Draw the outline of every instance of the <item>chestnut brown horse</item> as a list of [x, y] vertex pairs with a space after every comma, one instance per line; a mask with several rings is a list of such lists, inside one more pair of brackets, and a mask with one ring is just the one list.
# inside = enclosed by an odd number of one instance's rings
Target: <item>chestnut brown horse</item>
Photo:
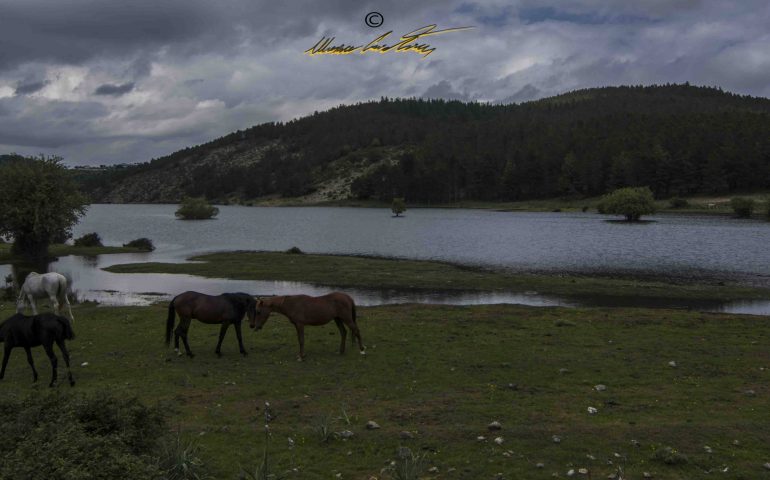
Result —
[[212, 296], [192, 291], [187, 291], [175, 297], [169, 304], [166, 328], [166, 344], [169, 345], [174, 324], [175, 316], [178, 312], [180, 320], [174, 334], [176, 352], [181, 355], [179, 348], [179, 339], [182, 338], [187, 355], [192, 358], [194, 355], [191, 351], [188, 341], [187, 335], [192, 318], [207, 324], [222, 324], [215, 353], [221, 357], [221, 345], [227, 330], [232, 323], [235, 327], [240, 353], [245, 356], [247, 355], [242, 339], [241, 322], [245, 314], [248, 316], [252, 325], [255, 321], [256, 299], [247, 293], [226, 293], [216, 296]]
[[356, 309], [354, 301], [349, 295], [339, 292], [334, 292], [329, 294], [317, 297], [303, 295], [278, 296], [261, 299], [257, 302], [256, 318], [250, 324], [251, 328], [261, 329], [272, 312], [280, 313], [287, 317], [296, 328], [299, 345], [299, 355], [298, 360], [303, 360], [305, 356], [304, 347], [304, 329], [305, 325], [320, 326], [334, 320], [341, 334], [340, 354], [345, 353], [346, 325], [352, 332], [351, 344], [357, 339], [361, 355], [366, 353], [356, 321]]

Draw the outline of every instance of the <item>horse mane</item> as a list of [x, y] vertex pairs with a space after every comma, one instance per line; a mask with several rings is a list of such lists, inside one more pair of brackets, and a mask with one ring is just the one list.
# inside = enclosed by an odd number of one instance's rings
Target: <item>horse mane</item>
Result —
[[222, 294], [222, 297], [226, 298], [231, 304], [236, 305], [239, 309], [240, 315], [245, 314], [249, 307], [256, 304], [256, 300], [249, 294], [241, 292], [235, 293], [226, 293]]

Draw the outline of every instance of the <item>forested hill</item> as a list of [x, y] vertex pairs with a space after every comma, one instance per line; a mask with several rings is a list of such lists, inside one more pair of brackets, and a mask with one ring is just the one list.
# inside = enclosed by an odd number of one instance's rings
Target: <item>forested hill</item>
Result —
[[402, 195], [409, 202], [441, 203], [465, 200], [501, 201], [562, 196], [593, 196], [621, 186], [649, 185], [658, 197], [704, 192], [715, 193], [770, 188], [770, 100], [726, 93], [719, 89], [678, 85], [641, 87], [611, 87], [582, 90], [519, 105], [494, 105], [435, 100], [389, 99], [335, 108], [286, 123], [267, 123], [233, 133], [203, 145], [188, 148], [144, 164], [81, 177], [81, 181], [95, 201], [126, 202], [175, 202], [185, 195], [204, 195], [212, 200], [253, 199], [272, 196], [299, 197], [314, 201], [345, 198], [389, 199]]

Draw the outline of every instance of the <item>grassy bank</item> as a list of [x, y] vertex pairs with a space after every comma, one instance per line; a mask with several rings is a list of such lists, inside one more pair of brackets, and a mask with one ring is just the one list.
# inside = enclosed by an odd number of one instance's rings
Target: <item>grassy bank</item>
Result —
[[342, 287], [453, 289], [485, 291], [528, 291], [564, 295], [578, 295], [641, 296], [659, 298], [745, 299], [770, 297], [769, 290], [747, 287], [693, 284], [674, 285], [664, 282], [623, 279], [550, 275], [514, 274], [478, 269], [438, 262], [330, 255], [299, 255], [275, 252], [230, 252], [203, 255], [190, 258], [200, 263], [144, 263], [113, 265], [106, 270], [118, 273], [179, 273], [218, 278], [295, 281]]
[[[384, 479], [381, 469], [396, 458], [399, 445], [426, 456], [426, 468], [436, 466], [437, 473], [423, 473], [423, 479], [449, 479], [538, 478], [565, 477], [569, 469], [587, 468], [593, 478], [604, 478], [622, 468], [628, 478], [640, 478], [648, 471], [657, 479], [764, 478], [763, 463], [770, 461], [767, 448], [770, 357], [766, 348], [770, 339], [769, 318], [655, 310], [530, 308], [513, 306], [456, 307], [398, 306], [359, 309], [359, 323], [369, 354], [336, 354], [339, 338], [334, 324], [306, 329], [307, 362], [297, 363], [295, 331], [283, 317], [273, 317], [259, 333], [245, 332], [248, 357], [240, 357], [232, 330], [223, 344], [223, 359], [213, 354], [218, 328], [194, 322], [189, 335], [196, 358], [178, 357], [162, 344], [166, 306], [113, 308], [78, 305], [75, 311], [77, 337], [71, 344], [78, 390], [108, 389], [117, 394], [138, 395], [148, 403], [162, 402], [186, 440], [194, 439], [214, 478], [235, 478], [240, 466], [255, 466], [263, 450], [263, 404], [269, 400], [273, 411], [270, 465], [290, 479]], [[5, 379], [0, 384], [5, 396], [46, 390], [50, 369], [41, 349], [34, 350], [41, 381], [33, 387], [22, 349], [14, 352]], [[351, 430], [355, 439], [322, 441], [320, 424], [335, 432]], [[486, 430], [493, 419], [503, 424], [499, 433]], [[366, 430], [367, 420], [375, 420], [382, 428]], [[12, 312], [10, 304], [0, 307], [2, 319]], [[62, 384], [58, 389], [66, 394], [71, 388]], [[668, 446], [679, 453], [663, 453]]]
[[[538, 199], [509, 202], [462, 201], [450, 203], [429, 204], [407, 203], [407, 208], [457, 208], [486, 209], [507, 211], [551, 212], [555, 211], [572, 212], [586, 211], [595, 212], [601, 197], [576, 198], [562, 198]], [[731, 197], [741, 197], [752, 198], [755, 202], [755, 218], [764, 218], [766, 213], [766, 202], [770, 193], [764, 192], [727, 195], [700, 195], [685, 197], [689, 206], [678, 208], [671, 208], [669, 199], [656, 200], [656, 206], [659, 213], [707, 214], [712, 215], [734, 215], [730, 202]], [[390, 208], [390, 203], [372, 200], [343, 199], [309, 203], [299, 198], [270, 197], [265, 199], [249, 200], [242, 200], [234, 199], [230, 202], [256, 206], [331, 206], [381, 208]]]
[[[114, 247], [110, 246], [94, 247], [77, 247], [65, 244], [57, 244], [49, 246], [49, 254], [53, 257], [58, 257], [72, 255], [92, 256], [104, 254], [119, 253], [135, 253], [143, 251], [138, 249], [129, 247]], [[5, 243], [0, 243], [0, 264], [10, 263], [21, 259], [11, 254], [11, 244]]]

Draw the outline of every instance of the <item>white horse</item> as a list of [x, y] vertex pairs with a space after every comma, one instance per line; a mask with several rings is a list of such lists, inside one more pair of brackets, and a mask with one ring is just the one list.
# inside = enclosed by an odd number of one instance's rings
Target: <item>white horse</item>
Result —
[[25, 305], [25, 299], [28, 299], [32, 307], [33, 315], [37, 315], [37, 311], [34, 299], [49, 298], [54, 311], [60, 315], [62, 305], [66, 305], [68, 314], [74, 323], [74, 319], [69, 301], [66, 293], [67, 287], [67, 279], [61, 274], [54, 272], [39, 274], [34, 271], [28, 274], [22, 287], [21, 287], [17, 305], [17, 312], [23, 313]]

